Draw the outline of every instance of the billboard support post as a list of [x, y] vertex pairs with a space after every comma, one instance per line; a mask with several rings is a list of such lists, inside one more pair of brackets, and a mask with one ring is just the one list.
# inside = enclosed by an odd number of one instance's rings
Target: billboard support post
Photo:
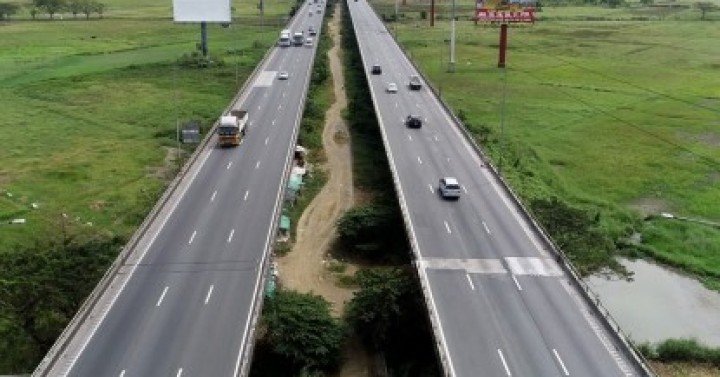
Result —
[[207, 32], [207, 22], [202, 22], [200, 23], [201, 29], [201, 49], [203, 57], [207, 58], [208, 54]]
[[499, 55], [498, 68], [505, 68], [506, 64], [505, 60], [506, 60], [507, 36], [507, 28], [508, 26], [506, 22], [501, 25], [500, 33], [499, 50]]

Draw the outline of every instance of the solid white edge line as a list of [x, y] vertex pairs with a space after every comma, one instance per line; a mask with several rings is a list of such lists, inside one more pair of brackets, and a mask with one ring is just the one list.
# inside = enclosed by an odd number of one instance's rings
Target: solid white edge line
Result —
[[512, 375], [506, 362], [501, 349], [497, 349], [497, 352], [505, 369], [507, 376], [512, 376]]
[[249, 190], [247, 190], [244, 196], [243, 201], [246, 201], [248, 197], [249, 194]]
[[486, 222], [483, 221], [482, 223], [484, 227], [484, 228], [488, 234], [491, 234], [491, 232], [489, 228], [486, 223]]
[[467, 273], [466, 272], [466, 277], [470, 286], [472, 290], [475, 290], [475, 287], [473, 283], [469, 274]]
[[[431, 315], [431, 323], [434, 316], [437, 321], [437, 331], [439, 334], [442, 351], [443, 351], [450, 369], [449, 376], [456, 376], [454, 365], [452, 359], [442, 327], [442, 323], [438, 309], [434, 299], [431, 285], [422, 265], [422, 253], [415, 234], [406, 201], [402, 192], [402, 183], [399, 178], [393, 175], [393, 180], [397, 187], [397, 193], [400, 203], [401, 209], [405, 214], [409, 223], [410, 241], [417, 253], [417, 266], [420, 277], [421, 283], [424, 281], [432, 311]], [[381, 136], [386, 147], [389, 145], [384, 123], [381, 118], [377, 118], [380, 125]], [[391, 170], [397, 172], [396, 165], [393, 158], [393, 154], [391, 148], [386, 148]], [[358, 46], [361, 52], [361, 57], [364, 67], [366, 64], [364, 57], [362, 54], [362, 42], [358, 37]], [[373, 86], [368, 86], [374, 99], [375, 96]], [[373, 105], [376, 113], [379, 111], [374, 100]], [[357, 29], [353, 23], [353, 28], [357, 34]], [[399, 49], [399, 45], [395, 44], [395, 48]], [[353, 7], [348, 7], [351, 13]], [[403, 61], [408, 60], [404, 57]]]
[[94, 336], [109, 311], [113, 306], [119, 296], [120, 295], [138, 267], [153, 244], [155, 240], [183, 198], [188, 189], [192, 184], [207, 160], [213, 149], [209, 149], [205, 154], [198, 167], [193, 174], [189, 182], [183, 189], [177, 200], [172, 205], [172, 207], [168, 214], [162, 221], [162, 223], [156, 232], [152, 236], [148, 244], [140, 256], [137, 263], [133, 264], [130, 272], [122, 283], [118, 292], [112, 299], [101, 319], [92, 331], [89, 336], [86, 336], [85, 341], [82, 345], [77, 353], [77, 356], [73, 357], [69, 364], [67, 371], [64, 375], [69, 375], [77, 360]]
[[197, 231], [195, 229], [192, 234], [188, 242], [188, 244], [192, 244], [193, 241], [196, 235]]
[[234, 229], [232, 229], [228, 237], [227, 242], [230, 243], [232, 241], [234, 233]]
[[204, 304], [208, 304], [210, 298], [214, 289], [214, 285], [211, 285], [205, 299]]
[[[255, 284], [252, 302], [248, 312], [248, 320], [245, 325], [242, 338], [243, 343], [240, 345], [234, 371], [232, 376], [237, 377], [240, 369], [245, 347], [245, 342], [250, 325], [250, 318], [255, 305], [259, 285], [262, 280], [262, 273], [259, 273]], [[269, 226], [265, 244], [262, 259], [259, 264], [260, 267], [264, 265], [269, 249], [270, 239], [275, 229], [273, 229]], [[283, 184], [279, 185], [275, 203], [273, 210], [273, 215], [270, 220], [270, 225], [272, 225], [281, 197], [283, 188]], [[299, 124], [302, 114], [298, 114], [296, 117], [296, 121], [297, 127], [295, 127], [291, 136], [291, 140], [296, 141], [297, 132], [299, 128]], [[309, 86], [310, 74], [312, 67], [308, 66], [306, 73], [307, 77], [306, 85]], [[287, 162], [290, 158], [291, 148], [289, 148], [286, 157]], [[293, 22], [293, 29], [299, 21], [297, 17]], [[274, 54], [277, 49], [272, 53]]]
[[522, 288], [519, 282], [514, 274], [511, 274], [511, 276], [517, 287], [519, 291], [522, 291]]
[[452, 232], [447, 221], [444, 221], [444, 224], [446, 228], [448, 234], [452, 234]]
[[556, 349], [552, 349], [553, 352], [558, 362], [562, 368], [565, 376], [569, 376], [569, 373], [565, 366]]
[[166, 286], [165, 287], [158, 300], [156, 304], [156, 307], [159, 307], [161, 304], [169, 288], [170, 287]]
[[210, 201], [213, 202], [216, 196], [217, 192], [217, 190], [215, 190], [212, 195]]

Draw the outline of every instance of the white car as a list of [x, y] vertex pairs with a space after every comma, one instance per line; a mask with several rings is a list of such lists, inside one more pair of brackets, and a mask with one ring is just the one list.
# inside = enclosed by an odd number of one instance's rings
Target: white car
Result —
[[387, 84], [386, 91], [388, 93], [397, 93], [398, 89], [396, 83], [392, 82], [390, 82]]
[[305, 46], [308, 47], [312, 47], [314, 42], [312, 37], [307, 37], [305, 41]]
[[461, 187], [457, 179], [453, 177], [444, 177], [439, 180], [439, 192], [442, 197], [446, 199], [453, 199], [458, 200], [461, 194]]
[[289, 73], [286, 71], [280, 71], [278, 75], [278, 79], [281, 80], [288, 80], [289, 78]]

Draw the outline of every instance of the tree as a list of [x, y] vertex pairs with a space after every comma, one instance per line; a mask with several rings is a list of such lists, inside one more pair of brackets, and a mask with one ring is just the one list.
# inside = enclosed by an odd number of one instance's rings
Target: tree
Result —
[[[381, 205], [366, 205], [351, 208], [339, 219], [337, 228], [340, 241], [347, 247], [368, 256], [377, 256], [381, 252], [391, 249], [401, 249], [400, 243], [404, 245], [407, 241], [399, 211], [396, 207]], [[386, 252], [380, 255], [387, 256]]]
[[641, 4], [646, 6], [650, 6], [654, 4], [654, 0], [640, 0], [640, 2]]
[[65, 0], [33, 0], [33, 5], [38, 8], [43, 9], [50, 15], [50, 19], [53, 19], [54, 15], [65, 8], [66, 4], [65, 5]]
[[76, 19], [78, 14], [83, 12], [83, 7], [87, 0], [71, 0], [69, 4], [68, 5], [68, 10], [73, 14], [73, 18], [75, 18]]
[[94, 4], [92, 1], [88, 0], [79, 0], [81, 5], [80, 10], [81, 13], [85, 14], [87, 20], [89, 19], [91, 14], [94, 12], [95, 8]]
[[19, 9], [19, 5], [12, 3], [0, 3], [0, 20], [9, 19], [11, 15], [12, 15], [16, 14]]
[[[28, 369], [36, 365], [74, 314], [105, 271], [117, 252], [120, 242], [117, 238], [94, 234], [82, 235], [73, 234], [65, 239], [38, 243], [30, 247], [0, 252], [0, 270], [2, 274], [0, 281], [0, 323], [0, 332], [3, 338], [15, 339], [23, 350], [18, 355], [15, 344], [0, 344], [0, 351], [0, 355], [4, 355], [0, 363], [12, 365], [19, 369]], [[16, 361], [7, 359], [22, 358]]]
[[39, 12], [38, 8], [34, 6], [29, 11], [31, 16], [33, 20], [35, 20], [37, 15]]
[[715, 4], [708, 2], [698, 2], [694, 4], [695, 8], [700, 10], [701, 12], [701, 20], [705, 20], [706, 14], [708, 12], [714, 11], [718, 9], [718, 8]]
[[355, 277], [360, 289], [355, 293], [347, 308], [347, 319], [357, 334], [361, 334], [374, 348], [378, 349], [387, 341], [391, 328], [398, 324], [399, 320], [403, 314], [403, 302], [413, 290], [412, 276], [406, 271], [398, 268], [375, 268], [373, 269], [365, 269], [358, 272]]
[[106, 5], [103, 3], [97, 2], [93, 2], [93, 8], [96, 13], [98, 13], [100, 19], [101, 18], [102, 20], [104, 13], [104, 9], [105, 11]]
[[337, 320], [331, 317], [329, 303], [319, 296], [310, 294], [303, 294], [293, 291], [278, 291], [275, 297], [267, 300], [262, 318], [263, 327], [266, 331], [266, 341], [274, 352], [289, 359], [300, 368], [307, 370], [325, 369], [337, 366], [340, 359], [340, 349], [343, 343], [346, 331], [343, 325]]

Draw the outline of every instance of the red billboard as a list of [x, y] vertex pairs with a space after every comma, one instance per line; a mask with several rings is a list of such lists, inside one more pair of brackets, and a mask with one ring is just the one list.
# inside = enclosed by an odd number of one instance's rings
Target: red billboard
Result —
[[535, 1], [499, 0], [478, 0], [476, 4], [476, 20], [482, 22], [509, 23], [534, 23], [535, 19]]

